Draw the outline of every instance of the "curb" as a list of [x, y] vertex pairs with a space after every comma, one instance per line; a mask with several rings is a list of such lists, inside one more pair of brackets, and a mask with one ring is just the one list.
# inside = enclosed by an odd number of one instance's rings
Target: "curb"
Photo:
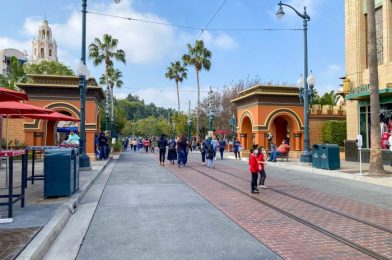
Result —
[[43, 259], [45, 255], [64, 227], [67, 223], [70, 218], [75, 212], [80, 202], [83, 198], [91, 186], [106, 168], [111, 161], [110, 158], [103, 166], [99, 172], [92, 178], [75, 194], [70, 197], [61, 207], [50, 220], [35, 237], [25, 248], [18, 256], [16, 259], [20, 260], [37, 259]]

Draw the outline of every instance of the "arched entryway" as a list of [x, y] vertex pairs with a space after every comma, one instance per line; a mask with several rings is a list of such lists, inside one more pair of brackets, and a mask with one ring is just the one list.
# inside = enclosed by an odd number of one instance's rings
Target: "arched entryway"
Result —
[[253, 138], [252, 133], [252, 125], [251, 121], [249, 117], [244, 117], [242, 121], [241, 132], [241, 136], [240, 134], [241, 139], [240, 141], [242, 145], [244, 150], [248, 150], [252, 145]]
[[272, 127], [273, 131], [272, 130], [274, 137], [274, 141], [276, 144], [280, 144], [283, 140], [287, 140], [288, 136], [290, 136], [290, 129], [288, 120], [283, 116], [279, 116], [274, 119]]
[[[74, 130], [78, 131], [78, 124], [77, 122], [67, 121], [47, 121], [46, 124], [46, 145], [50, 146], [55, 145], [61, 144], [62, 141], [64, 141], [71, 130], [76, 131]], [[63, 110], [58, 110], [55, 112], [61, 113], [65, 115], [74, 117], [76, 116], [67, 111]]]

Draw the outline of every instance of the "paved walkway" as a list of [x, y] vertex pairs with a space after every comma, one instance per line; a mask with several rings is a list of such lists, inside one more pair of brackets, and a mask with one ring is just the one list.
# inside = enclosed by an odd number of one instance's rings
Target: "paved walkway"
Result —
[[279, 257], [232, 221], [165, 168], [156, 163], [155, 158], [150, 155], [129, 152], [123, 153], [120, 160], [116, 164], [103, 193], [78, 255], [78, 259], [222, 259], [278, 259]]

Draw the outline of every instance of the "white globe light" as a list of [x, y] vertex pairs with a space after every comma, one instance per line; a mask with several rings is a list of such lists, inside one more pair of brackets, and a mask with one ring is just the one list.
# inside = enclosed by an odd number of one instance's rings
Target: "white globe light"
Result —
[[282, 6], [280, 5], [278, 10], [276, 14], [276, 15], [278, 19], [282, 19], [284, 17], [285, 13], [283, 10]]
[[78, 76], [83, 76], [87, 78], [88, 76], [89, 78], [89, 72], [85, 64], [80, 60], [80, 61], [76, 69], [76, 72]]
[[307, 79], [307, 81], [308, 85], [313, 86], [315, 85], [315, 81], [316, 81], [314, 74], [311, 72], [313, 71], [311, 71]]

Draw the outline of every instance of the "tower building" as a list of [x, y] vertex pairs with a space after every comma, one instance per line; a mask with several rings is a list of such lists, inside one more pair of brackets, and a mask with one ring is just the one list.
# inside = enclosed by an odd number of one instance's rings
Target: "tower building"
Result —
[[51, 27], [48, 24], [48, 20], [44, 19], [41, 24], [38, 31], [37, 38], [34, 39], [32, 43], [32, 55], [31, 63], [38, 63], [43, 60], [54, 61], [58, 61], [57, 54], [57, 46], [56, 42], [53, 38]]

